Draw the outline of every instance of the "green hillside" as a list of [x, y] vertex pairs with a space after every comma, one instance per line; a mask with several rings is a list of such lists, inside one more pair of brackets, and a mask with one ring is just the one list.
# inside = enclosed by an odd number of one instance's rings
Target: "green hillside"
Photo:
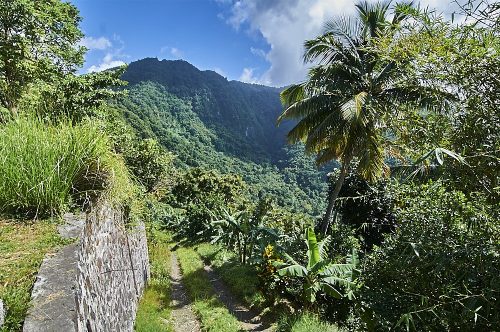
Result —
[[313, 215], [320, 214], [323, 208], [326, 188], [326, 169], [320, 172], [315, 167], [313, 159], [304, 155], [301, 146], [287, 146], [285, 140], [289, 125], [276, 126], [276, 119], [282, 110], [279, 98], [279, 89], [227, 80], [213, 71], [201, 71], [184, 61], [167, 61], [148, 58], [130, 64], [123, 77], [129, 84], [127, 97], [121, 99], [117, 103], [127, 121], [143, 138], [154, 137], [170, 151], [177, 155], [178, 167], [195, 166], [218, 170], [223, 173], [239, 173], [249, 185], [252, 196], [259, 196], [267, 194], [274, 196], [279, 204], [295, 210], [305, 211]]

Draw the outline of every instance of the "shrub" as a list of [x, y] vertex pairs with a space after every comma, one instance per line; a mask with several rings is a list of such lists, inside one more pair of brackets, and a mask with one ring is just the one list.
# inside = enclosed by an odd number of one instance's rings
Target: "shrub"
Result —
[[39, 120], [28, 118], [21, 118], [0, 128], [0, 212], [22, 214], [26, 216], [42, 216], [60, 213], [71, 204], [77, 202], [83, 204], [97, 197], [102, 191], [109, 190], [114, 198], [125, 200], [131, 193], [130, 181], [123, 161], [111, 152], [107, 138], [98, 132], [94, 124], [90, 123], [75, 125], [60, 123], [56, 125], [46, 124]]
[[396, 220], [391, 208], [392, 206], [392, 198], [387, 189], [387, 185], [386, 181], [380, 181], [372, 184], [362, 178], [358, 175], [351, 172], [346, 178], [339, 194], [336, 205], [341, 218], [341, 223], [348, 226], [359, 240], [363, 250], [370, 251], [374, 245], [380, 245], [385, 234], [392, 233], [396, 226]]
[[155, 139], [143, 139], [145, 140], [135, 141], [123, 152], [127, 165], [135, 177], [144, 187], [147, 193], [155, 191], [166, 185], [173, 172], [172, 169], [173, 155], [165, 151]]
[[183, 217], [176, 220], [171, 220], [170, 227], [176, 232], [178, 237], [190, 239], [190, 241], [209, 240], [214, 233], [215, 229], [211, 226], [211, 222], [217, 214], [225, 209], [231, 209], [236, 207], [243, 199], [243, 189], [246, 185], [239, 176], [233, 175], [222, 175], [215, 171], [209, 171], [198, 168], [191, 168], [179, 177], [170, 194], [166, 196], [163, 200], [175, 208], [184, 210]]
[[[302, 289], [295, 301], [299, 308], [303, 306], [309, 309], [317, 308], [319, 303], [318, 299], [323, 295], [339, 299], [345, 298], [352, 299], [357, 288], [356, 282], [358, 277], [359, 272], [357, 267], [359, 263], [357, 254], [354, 249], [352, 253], [347, 259], [347, 263], [335, 263], [326, 257], [326, 248], [330, 238], [326, 238], [318, 242], [316, 236], [312, 227], [306, 230], [305, 237], [307, 245], [307, 264], [303, 265], [286, 253], [281, 253], [285, 261], [275, 260], [273, 264], [277, 269], [277, 274], [282, 277], [298, 280]], [[291, 290], [296, 293], [295, 286]]]
[[361, 301], [373, 311], [375, 320], [383, 330], [393, 329], [425, 331], [491, 331], [500, 325], [500, 272], [498, 215], [488, 215], [495, 210], [482, 208], [478, 201], [470, 201], [460, 192], [448, 191], [438, 182], [418, 187], [412, 186], [403, 186], [398, 215], [400, 227], [394, 236], [388, 238], [381, 246], [365, 259], [363, 275]]

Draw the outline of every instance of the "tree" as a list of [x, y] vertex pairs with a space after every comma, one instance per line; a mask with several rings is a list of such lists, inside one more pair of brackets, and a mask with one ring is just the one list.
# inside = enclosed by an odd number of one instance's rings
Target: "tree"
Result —
[[287, 136], [290, 143], [301, 141], [305, 142], [306, 153], [317, 153], [317, 164], [320, 165], [334, 159], [342, 163], [340, 173], [334, 189], [330, 193], [328, 206], [321, 224], [321, 231], [326, 235], [335, 201], [354, 158], [358, 159], [357, 171], [364, 179], [373, 180], [387, 173], [389, 169], [385, 162], [386, 155], [394, 150], [393, 139], [390, 124], [392, 117], [398, 117], [404, 109], [403, 105], [411, 103], [415, 106], [424, 107], [441, 106], [442, 96], [448, 96], [442, 90], [427, 86], [416, 80], [408, 80], [405, 74], [406, 63], [398, 63], [381, 59], [369, 48], [379, 36], [395, 36], [397, 27], [412, 9], [411, 4], [397, 4], [394, 8], [394, 14], [392, 21], [388, 21], [389, 2], [370, 4], [366, 1], [356, 5], [358, 15], [356, 19], [340, 18], [327, 23], [324, 34], [312, 40], [305, 41], [304, 61], [317, 64], [310, 69], [308, 79], [303, 83], [291, 85], [280, 94], [285, 110], [278, 119], [278, 123], [285, 119], [300, 119]]
[[392, 233], [397, 226], [395, 216], [392, 210], [392, 196], [389, 190], [387, 181], [378, 181], [374, 183], [370, 183], [355, 173], [351, 171], [347, 175], [338, 196], [338, 200], [335, 208], [337, 213], [341, 216], [341, 223], [353, 231], [358, 240], [360, 241], [361, 247], [364, 251], [371, 251], [374, 245], [379, 246], [384, 239], [384, 235]]
[[37, 82], [36, 86], [30, 87], [29, 92], [24, 95], [19, 102], [19, 108], [32, 110], [41, 117], [55, 121], [62, 119], [68, 119], [75, 123], [79, 122], [88, 117], [101, 116], [111, 111], [108, 107], [102, 106], [109, 106], [108, 101], [115, 99], [126, 94], [126, 90], [117, 88], [127, 83], [119, 78], [125, 70], [125, 66], [97, 73], [91, 73], [83, 75], [69, 74], [63, 76], [55, 82]]
[[78, 66], [82, 65], [85, 48], [77, 45], [83, 35], [78, 26], [81, 19], [76, 8], [69, 3], [58, 0], [0, 0], [0, 99], [1, 105], [8, 109], [13, 116], [17, 116], [18, 103], [23, 94], [28, 88], [30, 84], [38, 80], [54, 82], [56, 78], [62, 78], [65, 74], [74, 72]]
[[[500, 195], [500, 137], [498, 130], [500, 123], [500, 114], [497, 109], [500, 102], [500, 20], [500, 4], [487, 1], [469, 1], [463, 8], [464, 22], [458, 25], [426, 10], [422, 10], [412, 13], [412, 20], [401, 26], [397, 40], [389, 38], [378, 38], [373, 50], [385, 59], [399, 63], [411, 61], [410, 71], [416, 80], [430, 82], [435, 85], [447, 87], [451, 91], [456, 91], [457, 101], [452, 112], [438, 113], [427, 113], [424, 118], [415, 113], [400, 120], [398, 127], [405, 128], [406, 133], [399, 137], [406, 149], [404, 155], [412, 157], [423, 155], [428, 151], [435, 151], [437, 162], [429, 166], [440, 166], [444, 163], [438, 155], [444, 153], [457, 160], [452, 163], [446, 163], [439, 171], [440, 175], [457, 189], [469, 194], [481, 193], [486, 195], [490, 204], [498, 202]], [[448, 152], [455, 152], [461, 156], [460, 161]]]
[[440, 183], [431, 181], [422, 185], [411, 183], [396, 187], [396, 212], [399, 226], [394, 235], [387, 237], [382, 245], [364, 258], [364, 267], [360, 282], [364, 285], [359, 294], [360, 302], [372, 311], [380, 331], [494, 331], [500, 324], [500, 302], [498, 296], [500, 285], [500, 262], [498, 237], [500, 239], [499, 209], [486, 206], [483, 198], [468, 199], [463, 193], [446, 187]]

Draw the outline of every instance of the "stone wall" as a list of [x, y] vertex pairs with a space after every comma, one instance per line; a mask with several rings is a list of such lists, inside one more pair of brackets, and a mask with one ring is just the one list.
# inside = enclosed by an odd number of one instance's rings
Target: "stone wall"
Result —
[[112, 208], [108, 205], [103, 205], [102, 207], [93, 211], [88, 215], [81, 239], [81, 247], [79, 253], [77, 280], [78, 285], [77, 302], [77, 317], [78, 331], [132, 331], [138, 302], [149, 276], [149, 266], [147, 246], [144, 224], [135, 225], [126, 230], [122, 213]]
[[133, 331], [137, 305], [149, 276], [149, 263], [144, 223], [126, 226], [123, 213], [109, 204], [105, 203], [93, 209], [84, 219], [69, 215], [63, 216], [67, 224], [58, 228], [62, 237], [80, 237], [77, 242], [62, 248], [59, 252], [44, 259], [32, 293], [32, 307], [29, 311], [24, 326], [24, 332], [63, 331]]

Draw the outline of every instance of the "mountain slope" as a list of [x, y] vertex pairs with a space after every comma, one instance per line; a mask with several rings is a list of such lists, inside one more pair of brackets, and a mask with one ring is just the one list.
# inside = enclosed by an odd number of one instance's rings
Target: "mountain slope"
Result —
[[144, 59], [130, 64], [122, 78], [129, 82], [127, 97], [121, 99], [117, 104], [126, 119], [142, 137], [154, 137], [170, 151], [177, 155], [178, 166], [183, 167], [197, 166], [218, 170], [223, 173], [239, 173], [249, 185], [252, 196], [256, 197], [266, 194], [274, 196], [279, 204], [294, 210], [317, 214], [321, 213], [326, 189], [324, 172], [317, 171], [311, 158], [304, 156], [302, 147], [298, 146], [290, 147], [286, 145], [285, 138], [289, 127], [275, 127], [275, 121], [281, 110], [279, 98], [279, 89], [227, 80], [215, 72], [201, 71], [184, 61], [159, 61], [155, 59]]
[[285, 139], [289, 126], [276, 127], [276, 120], [282, 109], [279, 97], [280, 89], [269, 87], [243, 83], [236, 81], [228, 81], [220, 75], [212, 71], [201, 71], [187, 62], [180, 60], [172, 61], [147, 58], [130, 64], [123, 77], [132, 86], [147, 81], [158, 83], [169, 93], [190, 103], [193, 110], [199, 117], [206, 127], [218, 133], [218, 138], [214, 143], [218, 149], [238, 157], [260, 162], [265, 161], [275, 162], [283, 157], [282, 147], [285, 143]]

